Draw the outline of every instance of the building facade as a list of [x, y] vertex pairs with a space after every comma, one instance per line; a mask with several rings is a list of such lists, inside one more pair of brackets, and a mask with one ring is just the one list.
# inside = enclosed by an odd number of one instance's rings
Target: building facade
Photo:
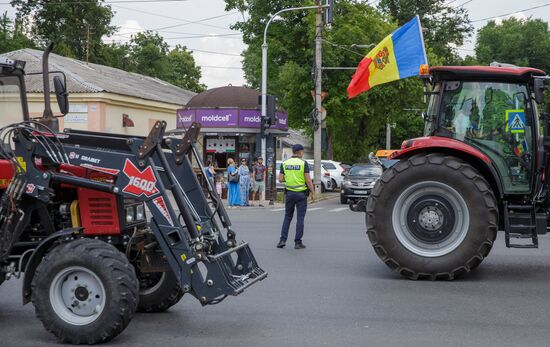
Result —
[[[49, 60], [49, 69], [52, 75], [65, 75], [70, 104], [69, 113], [60, 119], [60, 129], [67, 128], [104, 132], [137, 135], [146, 135], [157, 120], [166, 120], [169, 129], [176, 127], [175, 113], [184, 106], [196, 94], [158, 79], [96, 64], [87, 63], [51, 53]], [[42, 72], [42, 51], [30, 49], [23, 49], [4, 54], [12, 60], [22, 60], [26, 62], [26, 83], [30, 117], [41, 117], [44, 107]], [[20, 121], [4, 114], [0, 120], [0, 125]], [[53, 92], [51, 96], [53, 114], [60, 115]]]

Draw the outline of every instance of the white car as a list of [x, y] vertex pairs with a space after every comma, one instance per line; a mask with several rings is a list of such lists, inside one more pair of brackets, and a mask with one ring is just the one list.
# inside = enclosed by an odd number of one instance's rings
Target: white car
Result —
[[340, 164], [340, 162], [338, 162], [330, 160], [322, 160], [322, 167], [327, 171], [330, 173], [330, 178], [332, 179], [333, 187], [336, 188], [341, 188], [344, 177], [342, 174], [344, 170], [344, 169]]
[[[322, 191], [334, 191], [334, 186], [329, 173], [325, 169], [321, 168], [322, 177], [321, 178]], [[276, 183], [277, 190], [284, 190], [285, 184], [278, 181], [282, 161], [276, 161], [276, 174], [277, 180], [276, 178], [277, 185]], [[314, 171], [313, 160], [306, 160], [309, 166], [311, 179], [314, 180]]]

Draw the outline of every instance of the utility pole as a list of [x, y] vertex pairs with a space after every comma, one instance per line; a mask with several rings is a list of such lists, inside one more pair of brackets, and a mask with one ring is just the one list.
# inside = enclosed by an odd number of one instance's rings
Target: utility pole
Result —
[[314, 112], [314, 116], [319, 118], [319, 122], [313, 122], [318, 125], [314, 130], [314, 185], [316, 194], [321, 194], [321, 146], [322, 126], [320, 121], [322, 109], [322, 101], [321, 97], [322, 85], [322, 24], [323, 26], [322, 17], [323, 14], [321, 4], [321, 0], [317, 0], [317, 5], [319, 6], [316, 13], [315, 45], [315, 106], [316, 112]]
[[[262, 49], [262, 72], [261, 95], [261, 109], [262, 123], [267, 115], [267, 67], [268, 69], [267, 52], [268, 48], [267, 41], [267, 34], [269, 26], [276, 17], [282, 13], [292, 11], [317, 10], [316, 23], [316, 48], [319, 47], [319, 51], [320, 53], [321, 42], [322, 8], [329, 7], [329, 5], [321, 5], [320, 0], [317, 0], [317, 5], [311, 6], [294, 7], [282, 9], [271, 16], [265, 26], [264, 31]], [[316, 101], [317, 99], [317, 93], [320, 100], [321, 85], [320, 83], [321, 65], [320, 54], [318, 54], [319, 58], [318, 64], [316, 64], [316, 68], [319, 75], [319, 88], [316, 92]], [[265, 160], [266, 152], [266, 140], [262, 135], [261, 144], [261, 155]], [[316, 192], [320, 191], [320, 166], [319, 166], [316, 180], [315, 189]], [[321, 131], [320, 128], [318, 134], [316, 133], [315, 138], [318, 138], [319, 157], [320, 159], [321, 135]], [[320, 110], [321, 102], [319, 101], [317, 109]]]
[[387, 150], [391, 149], [391, 126], [389, 122], [387, 122], [386, 125], [386, 148]]
[[87, 32], [86, 47], [86, 63], [90, 62], [89, 61], [89, 57], [90, 39], [90, 25], [88, 24], [86, 24], [87, 28]]

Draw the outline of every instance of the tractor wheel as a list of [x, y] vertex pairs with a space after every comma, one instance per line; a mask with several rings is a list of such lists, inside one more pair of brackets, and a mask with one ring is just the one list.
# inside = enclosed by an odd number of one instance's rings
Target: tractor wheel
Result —
[[172, 270], [167, 272], [147, 273], [139, 274], [140, 291], [138, 309], [139, 312], [145, 312], [149, 313], [166, 311], [169, 308], [179, 302], [179, 301], [183, 296], [185, 294]]
[[121, 333], [131, 321], [138, 304], [138, 283], [134, 269], [125, 256], [113, 246], [99, 240], [79, 239], [55, 247], [43, 259], [37, 269], [32, 282], [32, 300], [37, 315], [46, 329], [66, 343], [77, 344], [90, 344], [106, 342]]
[[417, 156], [401, 161], [385, 172], [372, 191], [367, 206], [367, 234], [376, 254], [393, 270], [410, 279], [446, 279], [451, 280], [474, 269], [489, 253], [497, 232], [498, 211], [495, 197], [487, 181], [469, 164], [455, 157], [439, 154]]

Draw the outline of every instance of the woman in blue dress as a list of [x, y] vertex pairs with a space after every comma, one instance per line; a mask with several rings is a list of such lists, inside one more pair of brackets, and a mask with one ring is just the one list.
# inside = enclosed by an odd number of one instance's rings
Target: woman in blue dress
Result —
[[247, 165], [247, 160], [243, 158], [241, 161], [241, 164], [239, 168], [240, 184], [240, 188], [241, 202], [243, 206], [249, 206], [249, 200], [250, 178], [250, 171]]
[[228, 164], [227, 173], [228, 177], [227, 181], [228, 183], [227, 188], [228, 186], [228, 203], [230, 209], [235, 206], [239, 206], [243, 203], [241, 201], [240, 186], [240, 181], [234, 182], [231, 181], [230, 177], [238, 175], [238, 170], [234, 163], [233, 159], [229, 158], [227, 162]]

